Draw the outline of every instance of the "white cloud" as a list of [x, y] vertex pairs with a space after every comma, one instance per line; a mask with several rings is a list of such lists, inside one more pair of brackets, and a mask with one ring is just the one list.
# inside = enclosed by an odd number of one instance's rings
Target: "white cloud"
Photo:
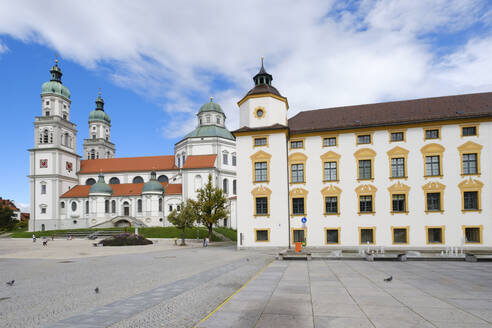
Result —
[[[70, 58], [89, 68], [109, 67], [110, 75], [115, 83], [154, 98], [173, 119], [163, 126], [163, 136], [174, 138], [196, 126], [195, 111], [213, 94], [228, 116], [228, 128], [238, 128], [238, 111], [236, 103], [252, 86], [251, 77], [257, 72], [260, 55], [266, 56], [266, 68], [274, 77], [274, 85], [289, 99], [291, 116], [300, 110], [361, 103], [492, 89], [490, 46], [491, 36], [474, 36], [465, 45], [438, 56], [429, 39], [461, 31], [478, 22], [490, 26], [490, 11], [485, 0], [402, 1], [398, 0], [366, 1], [350, 3], [318, 0], [312, 1], [191, 1], [165, 2], [156, 0], [143, 3], [131, 1], [105, 1], [63, 2], [48, 0], [42, 2], [32, 1], [0, 2], [0, 32], [28, 42], [37, 42], [53, 48], [65, 58]], [[215, 90], [213, 81], [224, 79], [226, 86]]]
[[0, 53], [3, 53], [8, 51], [9, 49], [5, 44], [1, 42], [1, 39], [0, 41]]

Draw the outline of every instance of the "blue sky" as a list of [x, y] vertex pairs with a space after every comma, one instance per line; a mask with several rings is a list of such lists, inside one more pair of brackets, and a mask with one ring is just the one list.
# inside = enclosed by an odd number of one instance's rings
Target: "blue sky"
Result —
[[59, 54], [64, 83], [72, 93], [71, 118], [78, 127], [77, 149], [81, 153], [83, 139], [87, 137], [87, 118], [101, 87], [106, 110], [112, 119], [112, 141], [116, 144], [117, 156], [134, 156], [172, 154], [174, 143], [197, 124], [194, 114], [211, 95], [225, 109], [229, 129], [238, 129], [238, 111], [236, 103], [252, 86], [251, 77], [257, 72], [260, 56], [265, 56], [266, 69], [275, 77], [273, 83], [289, 100], [291, 117], [302, 110], [401, 99], [475, 92], [492, 91], [492, 5], [486, 0], [384, 1], [252, 1], [244, 2], [220, 1], [196, 1], [166, 2], [154, 0], [139, 2], [120, 0], [72, 2], [19, 0], [0, 2], [0, 89], [3, 116], [0, 136], [4, 142], [4, 160], [0, 162], [0, 197], [13, 199], [22, 206], [29, 203], [28, 178], [28, 151], [33, 143], [33, 117], [41, 113], [39, 96], [41, 84], [48, 80], [55, 53]]

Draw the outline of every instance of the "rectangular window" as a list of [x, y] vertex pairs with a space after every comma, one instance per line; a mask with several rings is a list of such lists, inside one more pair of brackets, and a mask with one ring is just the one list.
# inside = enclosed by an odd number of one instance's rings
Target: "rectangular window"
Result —
[[256, 241], [269, 241], [269, 231], [267, 230], [256, 230]]
[[109, 200], [105, 200], [105, 213], [109, 213]]
[[396, 244], [406, 244], [408, 243], [407, 236], [407, 229], [409, 228], [394, 228], [393, 231], [393, 243]]
[[169, 207], [169, 212], [172, 212], [173, 211], [173, 207], [174, 206], [170, 205], [169, 205], [168, 209]]
[[41, 184], [41, 194], [46, 194], [46, 185], [45, 184]]
[[481, 232], [479, 227], [465, 227], [465, 242], [468, 243], [481, 243]]
[[371, 142], [371, 135], [361, 135], [357, 136], [357, 144], [370, 144]]
[[462, 159], [463, 163], [463, 174], [477, 174], [477, 156], [476, 152], [471, 154], [463, 154]]
[[50, 112], [48, 111], [46, 111], [46, 116], [50, 116]]
[[427, 210], [430, 211], [441, 211], [441, 193], [427, 193]]
[[323, 146], [325, 147], [336, 146], [337, 143], [336, 138], [337, 137], [326, 137], [328, 138], [323, 138]]
[[302, 229], [294, 229], [293, 232], [293, 243], [300, 242], [305, 242], [305, 231]]
[[42, 208], [41, 209], [41, 214], [46, 214], [46, 208], [44, 207]]
[[428, 228], [427, 230], [428, 242], [431, 243], [441, 244], [443, 243], [442, 228]]
[[329, 244], [338, 244], [339, 242], [339, 233], [338, 229], [326, 229], [326, 243]]
[[439, 129], [428, 129], [430, 130], [425, 130], [425, 139], [439, 139]]
[[223, 163], [224, 165], [228, 165], [228, 154], [223, 154]]
[[257, 197], [256, 200], [256, 214], [259, 215], [267, 215], [268, 213], [268, 198], [266, 197]]
[[371, 179], [372, 177], [372, 173], [371, 160], [359, 160], [359, 179], [363, 180], [366, 179]]
[[254, 145], [257, 146], [263, 146], [267, 144], [267, 138], [255, 138], [254, 141]]
[[291, 181], [294, 183], [304, 182], [304, 164], [292, 164], [291, 167]]
[[428, 176], [440, 176], [441, 172], [440, 171], [440, 158], [439, 154], [434, 156], [426, 156], [425, 171], [425, 175]]
[[472, 127], [462, 127], [462, 136], [476, 136], [477, 134], [477, 128], [474, 126], [470, 126]]
[[405, 194], [393, 194], [392, 197], [392, 211], [395, 212], [404, 212], [406, 211], [406, 207], [405, 200], [406, 202], [405, 195]]
[[257, 182], [263, 181], [267, 181], [267, 162], [256, 162], [255, 165], [255, 181], [259, 181]]
[[330, 197], [325, 197], [325, 210], [327, 214], [338, 214], [338, 201], [337, 196], [332, 196]]
[[405, 177], [405, 162], [404, 158], [392, 158], [391, 161], [391, 170], [392, 178], [398, 178]]
[[216, 123], [219, 124], [220, 124], [220, 119], [218, 116], [216, 119]]
[[304, 198], [294, 198], [292, 199], [293, 209], [293, 214], [296, 215], [303, 215], [304, 213]]
[[237, 160], [236, 155], [232, 155], [232, 165], [235, 166], [237, 165]]
[[478, 192], [476, 191], [469, 191], [467, 192], [463, 192], [464, 204], [464, 210], [478, 210]]
[[390, 136], [391, 143], [392, 142], [396, 142], [405, 140], [404, 139], [404, 132], [392, 132]]
[[142, 200], [138, 200], [137, 205], [137, 210], [140, 214], [142, 211]]
[[363, 244], [373, 244], [374, 242], [374, 229], [372, 228], [361, 228], [360, 231], [360, 243]]
[[291, 149], [294, 149], [303, 148], [303, 141], [301, 140], [297, 141], [291, 141]]
[[324, 173], [325, 181], [337, 181], [337, 162], [325, 162], [324, 165]]
[[360, 212], [363, 213], [372, 213], [373, 211], [373, 203], [372, 197], [371, 195], [367, 195], [365, 196], [360, 196]]

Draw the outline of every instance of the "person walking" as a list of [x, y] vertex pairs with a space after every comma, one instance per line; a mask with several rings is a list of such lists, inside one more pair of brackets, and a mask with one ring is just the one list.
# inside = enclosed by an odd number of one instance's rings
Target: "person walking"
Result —
[[34, 233], [32, 236], [33, 243], [34, 242], [36, 242], [36, 237]]
[[205, 247], [208, 247], [209, 242], [209, 238], [207, 236], [205, 239]]

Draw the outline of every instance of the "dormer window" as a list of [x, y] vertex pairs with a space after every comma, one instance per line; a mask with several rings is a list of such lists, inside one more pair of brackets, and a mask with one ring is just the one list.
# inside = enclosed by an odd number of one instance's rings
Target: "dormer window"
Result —
[[206, 122], [209, 123], [210, 123], [210, 119], [211, 121], [210, 116], [207, 116], [206, 118]]
[[45, 114], [46, 116], [50, 116], [50, 112], [48, 111], [46, 111]]
[[220, 124], [220, 117], [217, 117], [216, 120], [217, 124]]

